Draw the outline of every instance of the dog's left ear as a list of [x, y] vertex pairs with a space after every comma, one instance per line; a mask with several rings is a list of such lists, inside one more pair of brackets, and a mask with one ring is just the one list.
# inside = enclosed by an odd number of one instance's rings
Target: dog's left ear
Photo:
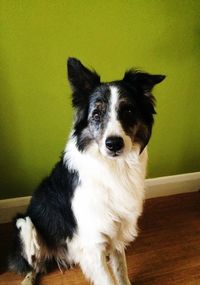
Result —
[[123, 80], [125, 82], [131, 86], [139, 87], [142, 88], [144, 96], [150, 96], [152, 90], [155, 85], [161, 82], [165, 79], [166, 76], [164, 75], [154, 75], [147, 73], [142, 72], [135, 70], [129, 70], [129, 71], [125, 73]]
[[[131, 70], [127, 72], [126, 72], [124, 76], [123, 81], [130, 89], [134, 90], [135, 88], [141, 92], [135, 93], [139, 95], [140, 104], [141, 102], [145, 114], [144, 119], [146, 123], [146, 124], [140, 126], [135, 136], [135, 140], [140, 144], [140, 153], [143, 153], [142, 152], [148, 143], [151, 135], [153, 122], [154, 120], [152, 115], [156, 113], [154, 107], [155, 100], [151, 92], [154, 86], [159, 83], [163, 81], [165, 77], [164, 75], [153, 75], [135, 70]], [[142, 96], [140, 96], [141, 94], [142, 92]]]
[[78, 59], [74, 58], [69, 58], [67, 62], [68, 76], [69, 81], [71, 85], [73, 92], [74, 102], [73, 102], [75, 106], [80, 102], [85, 99], [83, 98], [87, 95], [96, 87], [100, 84], [100, 78], [98, 74], [88, 69], [84, 66], [82, 64]]

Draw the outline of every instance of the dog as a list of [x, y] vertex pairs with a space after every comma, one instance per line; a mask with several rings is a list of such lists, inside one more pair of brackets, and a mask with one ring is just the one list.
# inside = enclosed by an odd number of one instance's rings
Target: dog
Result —
[[63, 154], [49, 176], [43, 180], [34, 193], [25, 214], [17, 216], [14, 221], [15, 230], [13, 247], [9, 260], [9, 266], [10, 270], [27, 275], [22, 283], [28, 285], [34, 284], [38, 274], [45, 273], [51, 263], [56, 263], [61, 270], [75, 264], [79, 264], [86, 278], [96, 285], [130, 285], [125, 256], [125, 247], [137, 237], [137, 221], [142, 212], [144, 196], [144, 184], [147, 160], [147, 145], [151, 136], [155, 110], [155, 99], [151, 92], [154, 86], [164, 80], [165, 75], [153, 75], [133, 69], [125, 72], [123, 79], [107, 83], [102, 83], [98, 74], [87, 68], [77, 58], [69, 58], [67, 63], [68, 71], [68, 77], [72, 90], [72, 104], [75, 111], [73, 127]]

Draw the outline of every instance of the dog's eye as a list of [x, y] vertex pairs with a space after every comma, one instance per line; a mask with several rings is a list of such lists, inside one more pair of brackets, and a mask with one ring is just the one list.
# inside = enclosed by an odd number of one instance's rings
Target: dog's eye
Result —
[[128, 106], [124, 106], [122, 110], [123, 115], [126, 116], [130, 116], [128, 117], [133, 116], [134, 112], [133, 106], [132, 106], [126, 105]]
[[130, 109], [125, 110], [128, 114], [132, 114], [133, 112], [133, 110], [129, 108]]

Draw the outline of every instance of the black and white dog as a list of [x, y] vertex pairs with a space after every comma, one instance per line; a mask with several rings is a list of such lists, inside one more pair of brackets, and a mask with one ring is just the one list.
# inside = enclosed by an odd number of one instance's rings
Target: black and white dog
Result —
[[[9, 260], [10, 269], [18, 272], [27, 274], [22, 284], [34, 284], [36, 275], [44, 272], [52, 261], [56, 262], [59, 268], [67, 267], [73, 264], [79, 264], [86, 277], [96, 285], [126, 285], [131, 284], [128, 278], [124, 249], [137, 235], [137, 221], [142, 212], [144, 193], [144, 183], [147, 158], [147, 146], [152, 130], [155, 100], [151, 92], [155, 84], [159, 83], [166, 77], [162, 75], [154, 75], [134, 70], [126, 72], [123, 79], [107, 83], [101, 83], [98, 74], [84, 67], [78, 59], [68, 58], [68, 77], [73, 91], [72, 101], [75, 112], [73, 128], [61, 159], [56, 165], [49, 177], [45, 178], [35, 192], [25, 215], [18, 216], [15, 220], [15, 234], [14, 247]], [[106, 261], [109, 255], [109, 263]], [[111, 268], [113, 274], [109, 273]]]

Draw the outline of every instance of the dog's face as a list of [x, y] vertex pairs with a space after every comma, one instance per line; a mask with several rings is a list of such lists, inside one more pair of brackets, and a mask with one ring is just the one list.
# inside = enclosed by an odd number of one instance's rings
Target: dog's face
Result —
[[77, 59], [69, 58], [68, 63], [68, 77], [72, 87], [73, 93], [72, 101], [73, 105], [76, 110], [76, 115], [73, 135], [76, 139], [77, 146], [80, 151], [86, 151], [91, 144], [96, 144], [101, 154], [106, 157], [113, 158], [119, 157], [130, 152], [135, 145], [139, 145], [141, 153], [150, 140], [153, 122], [153, 115], [155, 114], [154, 105], [155, 100], [151, 92], [155, 84], [160, 82], [166, 77], [162, 75], [153, 75], [132, 70], [126, 72], [124, 78], [120, 80], [107, 83], [101, 83], [100, 78], [96, 73], [91, 71], [82, 65]]

